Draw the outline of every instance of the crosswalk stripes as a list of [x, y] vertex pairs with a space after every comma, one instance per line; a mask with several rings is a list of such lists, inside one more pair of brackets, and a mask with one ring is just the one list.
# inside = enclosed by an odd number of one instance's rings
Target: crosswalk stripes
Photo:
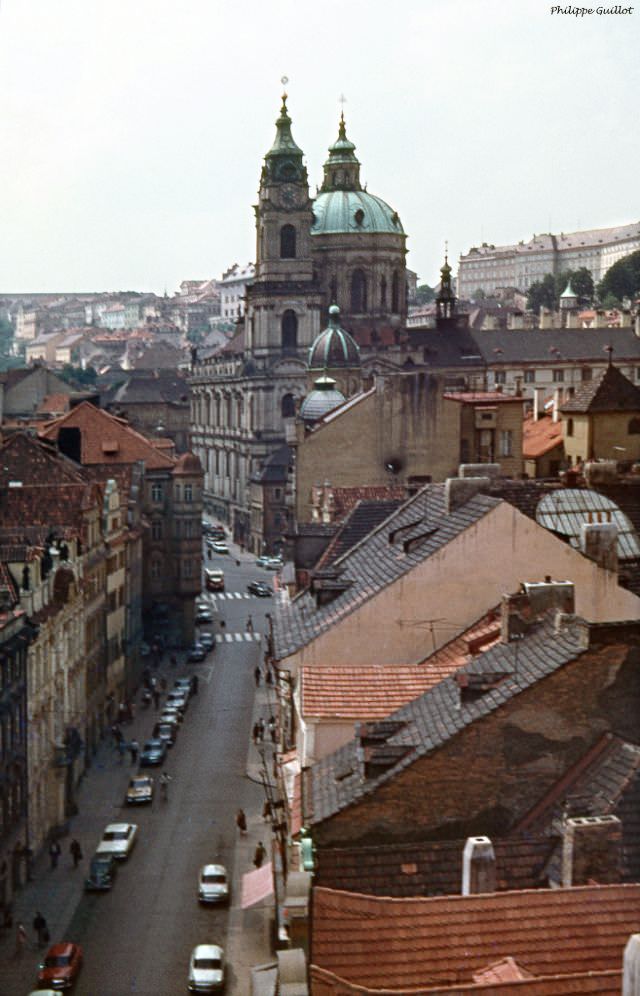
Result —
[[261, 633], [246, 631], [245, 632], [227, 633], [219, 633], [215, 635], [216, 642], [220, 644], [224, 642], [228, 643], [239, 642], [259, 642], [261, 639]]

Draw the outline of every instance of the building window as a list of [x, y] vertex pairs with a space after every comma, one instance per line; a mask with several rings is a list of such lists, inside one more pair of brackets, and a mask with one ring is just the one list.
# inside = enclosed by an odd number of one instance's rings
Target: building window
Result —
[[358, 269], [353, 272], [351, 280], [351, 311], [356, 314], [364, 313], [367, 309], [367, 297], [366, 278], [362, 270]]
[[183, 578], [189, 578], [193, 577], [193, 564], [191, 560], [184, 560], [183, 563]]
[[283, 352], [297, 349], [297, 341], [298, 321], [296, 313], [292, 309], [288, 309], [282, 314], [281, 327], [281, 339]]
[[564, 381], [564, 370], [560, 369], [555, 369], [552, 373], [552, 377], [554, 382], [558, 382], [560, 383]]
[[193, 486], [190, 484], [184, 484], [184, 501], [190, 504], [193, 500]]
[[502, 430], [500, 433], [500, 444], [499, 455], [502, 457], [511, 457], [513, 454], [513, 434], [512, 430]]
[[592, 371], [590, 367], [583, 367], [581, 370], [581, 377], [582, 381], [588, 381], [592, 380]]
[[280, 231], [280, 258], [285, 259], [292, 259], [296, 258], [296, 231], [293, 225], [287, 224], [282, 227]]
[[281, 402], [281, 414], [283, 418], [291, 418], [295, 416], [295, 400], [293, 395], [289, 393], [283, 396]]
[[524, 370], [524, 383], [534, 383], [536, 379], [536, 370]]
[[153, 560], [151, 563], [151, 575], [152, 579], [157, 580], [161, 578], [163, 569], [162, 561], [158, 560]]
[[640, 418], [636, 417], [630, 420], [628, 424], [628, 434], [631, 435], [636, 434], [640, 434]]
[[568, 418], [566, 422], [566, 436], [574, 436], [574, 422], [572, 418]]
[[152, 502], [157, 503], [162, 502], [163, 498], [163, 488], [162, 484], [154, 483], [151, 489], [151, 498]]
[[163, 537], [163, 524], [162, 520], [153, 520], [151, 529], [152, 533], [152, 540], [161, 540]]
[[385, 277], [383, 276], [380, 283], [380, 306], [382, 310], [386, 310], [387, 302], [387, 282]]
[[281, 499], [281, 489], [279, 488], [275, 488], [274, 491], [274, 498], [277, 502]]
[[494, 383], [502, 385], [506, 383], [506, 371], [496, 371], [494, 374]]
[[399, 277], [397, 271], [394, 271], [392, 276], [391, 299], [391, 309], [392, 313], [397, 313], [399, 310]]

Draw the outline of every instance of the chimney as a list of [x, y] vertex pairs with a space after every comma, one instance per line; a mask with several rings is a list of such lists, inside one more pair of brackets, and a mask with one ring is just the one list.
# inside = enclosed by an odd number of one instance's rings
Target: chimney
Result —
[[501, 603], [501, 643], [508, 643], [525, 635], [544, 614], [551, 609], [559, 609], [564, 613], [574, 613], [575, 595], [573, 582], [567, 581], [554, 581], [550, 579], [540, 582], [527, 582], [522, 584], [519, 592], [503, 595]]
[[612, 815], [568, 818], [563, 824], [562, 839], [562, 887], [567, 888], [587, 884], [592, 881], [602, 884], [621, 882], [622, 836], [622, 827], [619, 819]]
[[634, 323], [634, 332], [636, 337], [640, 338], [640, 310], [636, 311]]
[[447, 479], [445, 483], [445, 514], [450, 514], [464, 505], [483, 489], [489, 486], [491, 480], [486, 476], [481, 477], [453, 478]]
[[581, 526], [580, 547], [582, 553], [594, 561], [601, 567], [611, 571], [618, 572], [618, 553], [617, 546], [618, 530], [616, 524], [611, 522], [583, 522]]
[[496, 479], [500, 477], [501, 467], [499, 463], [489, 463], [485, 464], [463, 464], [459, 465], [458, 474], [459, 478], [485, 478]]
[[547, 330], [553, 328], [553, 314], [547, 309], [541, 306], [539, 316], [539, 328], [542, 330]]
[[640, 934], [635, 934], [630, 936], [629, 940], [625, 948], [623, 959], [623, 977], [622, 996], [640, 996]]
[[552, 419], [554, 423], [558, 423], [559, 419], [560, 395], [560, 388], [555, 388], [553, 396], [553, 414]]
[[539, 420], [539, 419], [544, 412], [541, 412], [540, 399], [540, 393], [541, 389], [537, 387], [533, 389], [533, 420], [535, 421]]
[[591, 487], [599, 485], [611, 485], [616, 483], [618, 479], [617, 461], [613, 460], [600, 460], [596, 461], [588, 461], [585, 465], [583, 471], [587, 485]]
[[467, 838], [463, 852], [462, 891], [463, 896], [492, 892], [496, 892], [496, 864], [495, 853], [490, 838], [483, 836]]

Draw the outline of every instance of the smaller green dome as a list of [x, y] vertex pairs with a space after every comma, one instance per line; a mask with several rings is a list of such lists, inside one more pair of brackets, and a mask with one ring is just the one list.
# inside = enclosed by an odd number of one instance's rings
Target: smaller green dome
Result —
[[321, 376], [314, 381], [314, 388], [304, 400], [300, 409], [300, 415], [306, 423], [312, 423], [320, 419], [329, 412], [345, 402], [345, 397], [336, 387], [336, 382], [333, 378], [326, 376]]
[[308, 369], [321, 369], [360, 366], [360, 354], [358, 345], [349, 333], [339, 325], [340, 308], [336, 305], [331, 305], [329, 309], [329, 325], [318, 336], [310, 348], [308, 358]]

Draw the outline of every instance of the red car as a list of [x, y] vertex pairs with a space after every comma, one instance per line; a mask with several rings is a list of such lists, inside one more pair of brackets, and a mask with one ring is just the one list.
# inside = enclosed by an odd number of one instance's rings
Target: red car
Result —
[[76, 980], [82, 964], [83, 956], [81, 947], [75, 943], [67, 942], [61, 942], [50, 947], [41, 966], [38, 975], [38, 983], [40, 987], [58, 990], [66, 989], [72, 986]]

